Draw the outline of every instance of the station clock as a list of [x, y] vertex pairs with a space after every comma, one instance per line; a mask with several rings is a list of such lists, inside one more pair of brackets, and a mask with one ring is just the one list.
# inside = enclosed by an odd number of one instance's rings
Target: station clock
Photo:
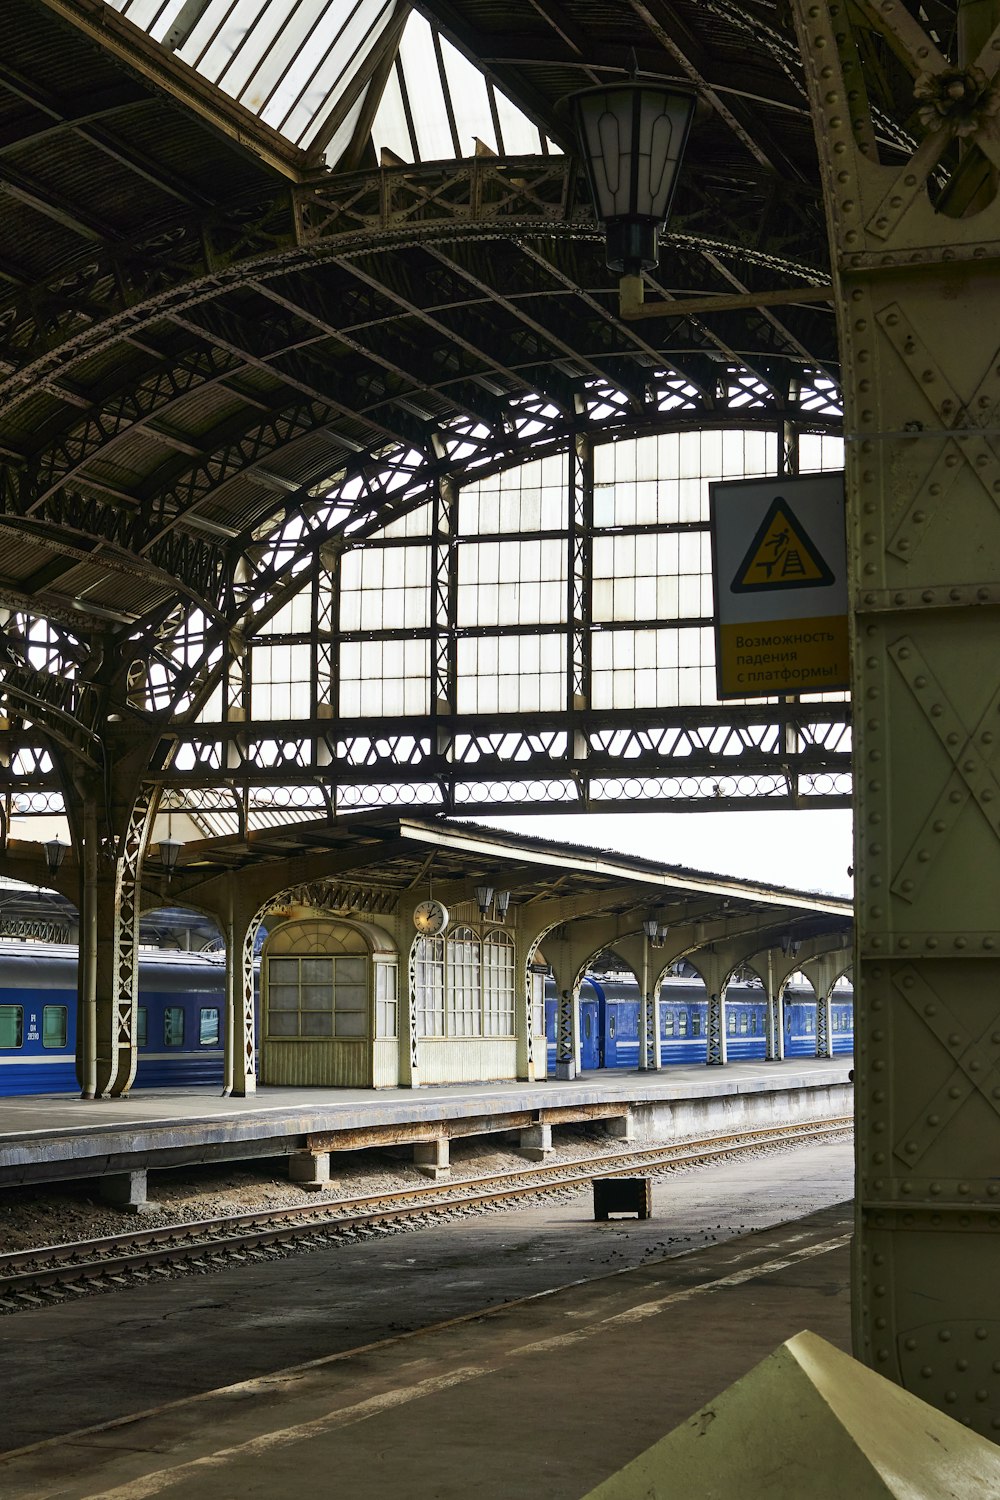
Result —
[[414, 909], [413, 916], [414, 925], [418, 933], [425, 937], [435, 937], [441, 935], [449, 924], [449, 914], [447, 909], [440, 901], [429, 899], [422, 902]]

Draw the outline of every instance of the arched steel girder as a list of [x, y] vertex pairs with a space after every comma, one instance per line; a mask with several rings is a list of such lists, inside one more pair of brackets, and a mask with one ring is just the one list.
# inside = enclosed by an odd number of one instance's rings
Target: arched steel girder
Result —
[[[443, 479], [468, 474], [477, 478], [540, 457], [566, 451], [578, 433], [606, 434], [608, 440], [711, 426], [772, 429], [787, 413], [777, 412], [761, 397], [755, 405], [706, 412], [690, 394], [665, 410], [649, 410], [639, 418], [626, 402], [610, 407], [597, 392], [590, 409], [569, 422], [539, 418], [535, 406], [525, 409], [522, 427], [499, 445], [454, 429], [455, 452], [435, 459], [409, 451], [356, 462], [324, 496], [310, 498], [307, 490], [285, 497], [282, 520], [259, 540], [243, 537], [245, 575], [237, 591], [231, 591], [215, 616], [203, 622], [196, 650], [171, 648], [184, 634], [191, 608], [172, 599], [134, 629], [119, 631], [115, 676], [103, 682], [109, 701], [148, 735], [160, 721], [164, 730], [189, 725], [195, 745], [200, 738], [194, 719], [226, 670], [225, 651], [234, 630], [248, 640], [311, 578], [322, 548], [351, 545], [431, 500]], [[155, 658], [173, 678], [170, 705], [163, 713], [134, 712], [128, 704], [128, 676], [133, 663], [144, 666]], [[692, 755], [703, 736], [718, 737], [719, 712], [706, 710], [690, 730]], [[670, 740], [678, 732], [661, 726], [655, 714], [656, 723], [638, 732], [643, 744]], [[741, 742], [741, 766], [750, 773], [755, 763], [753, 741], [737, 727], [731, 731]], [[807, 425], [837, 430], [837, 418], [801, 414]], [[817, 722], [843, 718], [842, 710], [814, 711]], [[609, 716], [603, 733], [621, 735], [618, 716]], [[279, 780], [297, 779], [293, 767], [274, 767]], [[374, 765], [365, 773], [373, 782], [385, 777], [386, 768]], [[350, 506], [338, 506], [340, 488], [354, 494]], [[281, 546], [284, 526], [289, 524], [295, 545]], [[411, 771], [418, 775], [424, 755], [419, 751]], [[618, 763], [619, 755], [608, 752], [609, 771]], [[358, 725], [353, 732], [363, 735], [375, 726]], [[760, 769], [772, 769], [769, 757], [762, 755]], [[404, 724], [386, 733], [410, 733]], [[261, 726], [264, 738], [275, 726]], [[740, 713], [721, 716], [740, 721]]]
[[[626, 405], [596, 414], [586, 412], [570, 423], [551, 419], [544, 426], [530, 409], [522, 429], [500, 444], [456, 434], [457, 456], [428, 460], [422, 455], [398, 452], [394, 473], [391, 456], [347, 468], [324, 496], [310, 495], [308, 487], [284, 500], [283, 517], [257, 541], [242, 537], [246, 575], [228, 616], [221, 614], [206, 630], [204, 656], [180, 672], [170, 714], [176, 720], [189, 720], [216, 685], [223, 668], [221, 660], [205, 670], [235, 628], [249, 640], [306, 582], [322, 548], [350, 546], [432, 500], [442, 480], [483, 477], [534, 459], [565, 452], [576, 436], [586, 433], [611, 440], [711, 426], [774, 430], [776, 421], [795, 420], [789, 411], [739, 405], [724, 412], [678, 401], [677, 409], [646, 411], [641, 419]], [[839, 418], [808, 418], [803, 425], [839, 432]], [[338, 490], [357, 491], [359, 481], [365, 481], [349, 506], [340, 502]], [[294, 544], [282, 547], [282, 531], [289, 524], [294, 532]], [[255, 562], [252, 555], [255, 550], [263, 555]]]
[[[505, 272], [514, 268], [516, 285], [502, 289], [486, 284], [482, 239], [497, 240], [497, 226], [455, 225], [441, 244], [428, 246], [419, 285], [412, 273], [392, 272], [393, 287], [374, 274], [373, 256], [381, 256], [380, 276], [393, 261], [381, 251], [398, 249], [393, 237], [367, 244], [366, 261], [351, 260], [351, 245], [317, 249], [308, 255], [246, 262], [237, 279], [194, 281], [165, 301], [160, 297], [131, 310], [128, 330], [107, 330], [112, 344], [166, 318], [187, 329], [196, 341], [172, 366], [162, 361], [148, 374], [129, 374], [120, 390], [108, 392], [80, 418], [70, 422], [11, 475], [24, 506], [36, 505], [61, 484], [80, 475], [85, 463], [202, 386], [229, 379], [243, 367], [265, 367], [286, 385], [329, 403], [331, 419], [354, 416], [370, 423], [368, 446], [387, 439], [426, 444], [435, 424], [431, 419], [388, 426], [383, 412], [399, 395], [431, 386], [448, 392], [453, 413], [464, 411], [454, 392], [490, 366], [490, 356], [473, 344], [466, 350], [468, 374], [456, 369], [433, 382], [426, 360], [414, 368], [412, 343], [363, 341], [394, 307], [401, 317], [428, 315], [454, 346], [454, 330], [441, 323], [446, 308], [508, 308], [522, 338], [512, 341], [514, 389], [541, 390], [557, 406], [572, 412], [577, 381], [556, 378], [550, 391], [535, 378], [562, 355], [581, 364], [580, 378], [616, 379], [636, 357], [645, 365], [666, 358], [697, 384], [711, 377], [710, 361], [721, 351], [754, 369], [755, 357], [818, 365], [833, 352], [832, 325], [824, 314], [809, 313], [831, 329], [812, 358], [785, 326], [782, 339], [754, 337], [758, 355], [746, 347], [746, 314], [714, 315], [725, 335], [701, 331], [706, 320], [677, 319], [685, 334], [666, 355], [637, 330], [615, 317], [613, 293], [581, 294], [556, 259], [536, 253], [505, 261]], [[822, 279], [822, 269], [758, 255], [743, 246], [677, 236], [672, 246], [715, 267], [720, 290], [728, 286], [717, 270], [728, 262], [790, 279]], [[345, 382], [338, 367], [339, 400], [317, 386], [320, 374], [300, 351], [310, 327], [315, 341], [331, 336], [355, 348], [364, 367]], [[239, 286], [252, 288], [271, 302], [274, 314], [269, 327], [251, 326], [220, 299]], [[598, 316], [585, 332], [594, 345], [592, 354], [565, 338], [572, 290]], [[532, 297], [537, 306], [545, 289], [543, 265], [551, 271], [549, 293], [557, 298], [562, 328], [527, 314], [515, 299]], [[71, 377], [75, 363], [93, 356], [95, 345], [86, 338], [62, 349], [61, 374]], [[166, 488], [186, 467], [177, 458], [130, 497], [141, 502], [145, 491]], [[488, 422], [503, 419], [503, 411], [480, 389], [465, 413]], [[304, 272], [329, 270], [334, 264], [342, 274], [330, 288], [310, 283]], [[479, 316], [475, 330], [486, 350], [498, 340], [490, 318]], [[226, 436], [225, 425], [217, 435], [209, 431], [200, 456], [205, 459]], [[569, 226], [572, 240], [597, 241], [592, 226]], [[518, 225], [519, 245], [532, 230], [550, 237], [553, 225]], [[372, 392], [371, 374], [377, 370], [397, 383]], [[773, 328], [774, 315], [763, 312], [750, 315], [760, 329]], [[46, 361], [36, 361], [32, 369], [42, 379]], [[423, 276], [428, 267], [447, 276]]]
[[[179, 215], [174, 224], [125, 245], [119, 241], [85, 245], [74, 262], [33, 286], [18, 288], [0, 317], [0, 365], [9, 371], [0, 382], [0, 403], [48, 379], [56, 392], [67, 362], [105, 347], [106, 341], [139, 332], [148, 322], [144, 310], [154, 305], [163, 316], [197, 284], [208, 298], [242, 281], [248, 268], [305, 266], [326, 253], [353, 254], [383, 240], [399, 248], [446, 238], [464, 225], [478, 224], [485, 238], [512, 232], [548, 236], [598, 234], [573, 157], [530, 157], [440, 163], [342, 175], [292, 187], [278, 185], [270, 195], [227, 206], [225, 220]], [[675, 212], [669, 244], [731, 243], [734, 223], [750, 262], [816, 267], [826, 265], [825, 234], [816, 191], [750, 172], [721, 192], [718, 184], [691, 179]], [[767, 203], [766, 227], [760, 204]]]
[[[220, 654], [234, 628], [251, 637], [305, 581], [321, 547], [361, 540], [431, 499], [442, 480], [485, 476], [532, 459], [564, 451], [579, 433], [616, 439], [709, 426], [771, 429], [786, 421], [837, 431], [837, 415], [816, 415], [795, 404], [776, 403], [760, 388], [748, 403], [745, 387], [735, 385], [733, 406], [706, 405], [676, 377], [660, 389], [661, 401], [640, 414], [625, 400], [616, 405], [595, 389], [585, 410], [568, 421], [539, 401], [511, 407], [510, 427], [500, 439], [464, 424], [448, 431], [449, 450], [439, 456], [404, 448], [377, 458], [360, 455], [318, 497], [312, 484], [282, 495], [267, 527], [259, 519], [226, 547], [174, 530], [154, 542], [142, 541], [142, 518], [78, 496], [58, 496], [52, 523], [80, 532], [88, 515], [93, 529], [98, 515], [106, 522], [105, 539], [112, 542], [117, 524], [135, 544], [131, 554], [122, 547], [121, 564], [176, 582], [190, 602], [178, 608], [174, 586], [165, 600], [131, 628], [118, 629], [117, 698], [126, 703], [125, 681], [133, 660], [148, 660], [155, 654], [169, 671], [171, 637], [183, 631], [193, 606], [208, 616], [201, 652], [178, 663], [170, 714], [187, 719], [214, 688], [221, 670]], [[290, 524], [296, 534], [293, 548], [280, 548], [282, 530]], [[305, 402], [299, 420], [305, 430], [314, 408]], [[243, 579], [234, 587], [234, 571], [242, 558]], [[281, 429], [292, 436], [297, 430], [290, 417]], [[340, 491], [353, 495], [347, 506], [340, 501]]]

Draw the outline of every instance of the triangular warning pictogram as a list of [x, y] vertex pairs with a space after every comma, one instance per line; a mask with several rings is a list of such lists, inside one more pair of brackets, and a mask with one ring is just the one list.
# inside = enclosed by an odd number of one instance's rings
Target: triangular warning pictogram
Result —
[[731, 593], [738, 593], [832, 585], [835, 579], [828, 565], [783, 497], [778, 496], [771, 504], [731, 583]]

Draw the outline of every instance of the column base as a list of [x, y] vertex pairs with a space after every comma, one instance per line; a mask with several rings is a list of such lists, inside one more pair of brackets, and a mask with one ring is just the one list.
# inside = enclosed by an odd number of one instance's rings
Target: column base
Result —
[[157, 1211], [159, 1205], [147, 1199], [147, 1173], [145, 1169], [109, 1174], [99, 1179], [99, 1196], [102, 1201], [110, 1206], [127, 1213], [143, 1213]]
[[421, 1174], [434, 1180], [440, 1180], [450, 1177], [450, 1141], [446, 1138], [441, 1138], [431, 1142], [415, 1144], [413, 1148], [413, 1163]]
[[518, 1154], [530, 1161], [543, 1161], [552, 1154], [552, 1127], [544, 1123], [524, 1128], [520, 1133]]
[[330, 1152], [298, 1152], [289, 1157], [289, 1180], [306, 1191], [322, 1191], [330, 1186]]

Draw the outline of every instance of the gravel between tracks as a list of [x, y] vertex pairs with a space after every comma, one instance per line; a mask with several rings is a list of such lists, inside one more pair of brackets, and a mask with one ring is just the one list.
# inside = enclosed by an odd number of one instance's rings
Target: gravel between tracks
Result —
[[[119, 1234], [125, 1230], [170, 1225], [308, 1203], [312, 1205], [429, 1183], [404, 1156], [376, 1150], [349, 1153], [339, 1163], [335, 1182], [322, 1195], [304, 1191], [282, 1176], [282, 1159], [150, 1173], [148, 1186], [152, 1206], [140, 1216], [114, 1210], [99, 1200], [96, 1181], [8, 1189], [0, 1193], [0, 1253]], [[451, 1142], [452, 1184], [491, 1173], [514, 1172], [531, 1167], [515, 1151], [487, 1138]], [[545, 1165], [611, 1154], [617, 1148], [626, 1153], [650, 1145], [684, 1145], [683, 1138], [626, 1147], [598, 1131], [584, 1129], [563, 1134]], [[778, 1144], [760, 1147], [762, 1151], [789, 1149]]]

